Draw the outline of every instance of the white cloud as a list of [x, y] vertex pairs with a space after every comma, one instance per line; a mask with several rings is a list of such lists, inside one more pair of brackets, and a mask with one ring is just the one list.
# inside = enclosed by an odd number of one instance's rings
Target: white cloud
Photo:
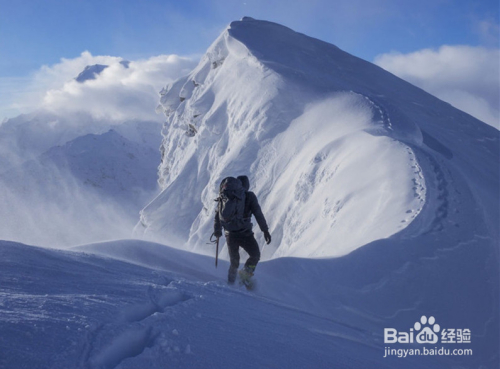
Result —
[[131, 61], [128, 68], [121, 64], [122, 58], [104, 57], [88, 58], [89, 53], [83, 53], [79, 59], [84, 59], [84, 63], [79, 60], [64, 61], [52, 68], [45, 68], [40, 72], [44, 75], [58, 74], [58, 70], [72, 69], [72, 77], [76, 76], [74, 64], [78, 64], [79, 72], [84, 69], [80, 67], [84, 65], [102, 64], [109, 65], [96, 79], [80, 83], [73, 79], [66, 82], [59, 88], [52, 89], [46, 92], [43, 102], [43, 108], [60, 113], [82, 111], [89, 113], [95, 118], [105, 118], [117, 120], [136, 119], [158, 119], [154, 111], [158, 101], [158, 93], [162, 86], [188, 72], [193, 68], [195, 63], [193, 60], [175, 55], [160, 55], [145, 60]]
[[499, 86], [500, 76], [499, 70], [500, 50], [482, 47], [460, 46], [442, 46], [438, 50], [426, 49], [407, 54], [393, 53], [380, 55], [376, 57], [374, 62], [381, 67], [419, 87], [460, 109], [497, 128], [500, 126], [499, 102], [500, 98]]
[[[187, 73], [196, 65], [197, 61], [192, 59], [175, 55], [161, 55], [142, 60], [131, 61], [127, 69], [120, 62], [124, 60], [120, 57], [106, 56], [94, 56], [86, 50], [79, 57], [72, 59], [63, 59], [55, 65], [41, 67], [24, 86], [20, 86], [16, 95], [16, 101], [12, 101], [9, 107], [4, 107], [4, 111], [30, 112], [38, 108], [42, 108], [60, 114], [78, 112], [87, 112], [97, 119], [111, 119], [115, 120], [134, 119], [159, 119], [155, 112], [155, 108], [159, 99], [158, 93], [165, 84]], [[96, 64], [109, 65], [95, 80], [90, 80], [80, 83], [74, 79], [87, 67]]]

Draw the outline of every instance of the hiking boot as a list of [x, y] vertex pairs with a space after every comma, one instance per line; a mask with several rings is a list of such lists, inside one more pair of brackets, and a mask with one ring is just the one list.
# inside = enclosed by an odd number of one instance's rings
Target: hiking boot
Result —
[[253, 290], [255, 286], [254, 281], [251, 277], [255, 274], [253, 272], [254, 268], [245, 267], [239, 271], [240, 283], [240, 285], [244, 285], [245, 286], [247, 290]]
[[247, 267], [245, 267], [239, 271], [239, 275], [242, 280], [249, 280], [254, 274], [252, 269]]

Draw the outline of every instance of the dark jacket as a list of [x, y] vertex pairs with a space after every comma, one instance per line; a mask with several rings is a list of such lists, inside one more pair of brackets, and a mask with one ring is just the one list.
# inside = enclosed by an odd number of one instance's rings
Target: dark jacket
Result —
[[[249, 180], [247, 176], [240, 176], [236, 178], [238, 178], [241, 182], [246, 191], [245, 194], [245, 204], [244, 213], [245, 227], [238, 231], [234, 232], [230, 232], [226, 231], [226, 234], [234, 234], [249, 235], [253, 233], [252, 230], [251, 216], [254, 215], [257, 222], [262, 232], [268, 232], [268, 227], [267, 223], [257, 199], [256, 195], [252, 192], [248, 191], [249, 187]], [[214, 230], [221, 232], [222, 230], [218, 211], [216, 210], [214, 221]]]

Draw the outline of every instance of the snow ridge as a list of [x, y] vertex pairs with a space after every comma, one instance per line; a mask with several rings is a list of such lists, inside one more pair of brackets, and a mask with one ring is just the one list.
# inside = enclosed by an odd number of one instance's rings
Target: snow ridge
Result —
[[[425, 181], [409, 144], [422, 143], [421, 132], [411, 120], [398, 119], [396, 125], [384, 104], [374, 102], [382, 99], [367, 91], [366, 82], [354, 84], [344, 89], [351, 77], [345, 73], [361, 62], [333, 46], [294, 32], [288, 28], [268, 22], [246, 19], [233, 23], [211, 46], [196, 68], [187, 76], [162, 89], [158, 110], [168, 118], [163, 128], [162, 161], [159, 172], [159, 182], [164, 192], [141, 213], [142, 232], [152, 238], [160, 234], [174, 244], [203, 252], [206, 237], [211, 233], [213, 202], [219, 181], [227, 175], [249, 174], [253, 191], [259, 196], [276, 242], [265, 250], [265, 257], [289, 256], [322, 257], [343, 255], [375, 239], [387, 237], [405, 228], [420, 211], [425, 200]], [[179, 210], [175, 217], [166, 212], [167, 208]], [[359, 232], [352, 232], [361, 224], [368, 224]], [[342, 244], [331, 244], [333, 239], [343, 239]]]

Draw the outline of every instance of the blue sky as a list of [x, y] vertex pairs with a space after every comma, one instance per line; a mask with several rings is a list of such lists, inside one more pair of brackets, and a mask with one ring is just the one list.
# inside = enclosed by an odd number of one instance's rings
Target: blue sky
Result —
[[112, 55], [133, 59], [139, 57], [174, 53], [186, 55], [202, 53], [229, 22], [247, 15], [255, 18], [276, 21], [293, 29], [335, 44], [346, 51], [370, 61], [377, 55], [395, 50], [403, 53], [429, 47], [434, 48], [446, 44], [459, 44], [476, 45], [488, 43], [479, 30], [479, 22], [490, 19], [498, 23], [499, 7], [497, 0], [425, 0], [417, 1], [395, 0], [341, 0], [337, 1], [313, 0], [304, 1], [226, 0], [174, 0], [120, 0], [0, 0], [0, 76], [20, 76], [38, 68], [42, 65], [56, 63], [61, 57], [72, 58], [87, 50], [96, 55]]
[[350, 53], [372, 62], [378, 55], [397, 52], [405, 54], [428, 48], [437, 49], [443, 45], [465, 45], [498, 49], [499, 0], [310, 0], [305, 1], [265, 0], [162, 0], [0, 0], [0, 99], [8, 96], [6, 89], [23, 82], [44, 65], [52, 65], [64, 58], [75, 58], [87, 50], [93, 55], [111, 55], [133, 60], [164, 54], [176, 54], [194, 57], [203, 53], [211, 43], [230, 22], [246, 16], [278, 22], [295, 30], [331, 43]]

